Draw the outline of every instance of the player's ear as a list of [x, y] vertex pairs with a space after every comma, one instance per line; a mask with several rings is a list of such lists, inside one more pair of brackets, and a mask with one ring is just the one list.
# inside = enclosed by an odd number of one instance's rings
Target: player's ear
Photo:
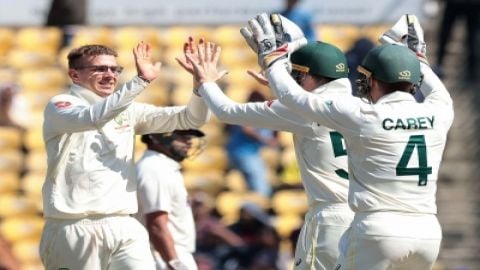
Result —
[[68, 74], [72, 81], [75, 82], [79, 80], [79, 75], [77, 70], [71, 68], [68, 70]]

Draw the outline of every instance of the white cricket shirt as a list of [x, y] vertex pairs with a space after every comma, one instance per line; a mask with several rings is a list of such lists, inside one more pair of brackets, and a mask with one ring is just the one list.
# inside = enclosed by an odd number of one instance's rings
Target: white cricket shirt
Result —
[[[191, 208], [188, 199], [188, 194], [185, 186], [180, 164], [176, 161], [161, 153], [150, 150], [146, 150], [144, 154], [137, 164], [138, 192], [138, 197], [139, 209], [137, 218], [145, 225], [145, 214], [160, 211], [168, 213], [168, 228], [175, 242], [175, 249], [185, 251], [192, 253], [195, 251], [195, 230], [194, 221]], [[156, 252], [157, 259], [162, 257]]]
[[[276, 100], [263, 102], [237, 103], [228, 98], [215, 83], [205, 83], [200, 87], [199, 92], [215, 115], [223, 122], [231, 124], [242, 125], [288, 132], [292, 133], [297, 160], [306, 194], [310, 205], [321, 203], [346, 203], [348, 190], [347, 161], [345, 146], [342, 138], [338, 132], [300, 116]], [[348, 79], [337, 79], [314, 90], [312, 94], [329, 98], [340, 98], [351, 95], [351, 86]]]
[[[134, 135], [139, 134], [167, 132], [177, 129], [199, 128], [209, 119], [209, 111], [202, 99], [193, 95], [187, 106], [161, 107], [133, 102], [134, 98], [147, 86], [140, 78], [136, 77], [109, 96], [103, 98], [77, 85], [72, 86], [69, 94], [64, 94], [53, 97], [48, 104], [44, 113], [43, 135], [48, 157], [48, 169], [50, 173], [58, 167], [58, 174], [48, 174], [42, 189], [43, 196], [44, 216], [48, 218], [80, 218], [92, 215], [119, 214], [132, 214], [137, 212], [136, 185], [136, 175], [133, 157], [134, 149]], [[65, 150], [67, 134], [72, 134], [70, 150]]]
[[396, 91], [383, 97], [374, 105], [353, 96], [325, 97], [308, 93], [302, 90], [289, 75], [282, 64], [275, 63], [266, 73], [271, 87], [281, 102], [299, 114], [311, 120], [339, 131], [345, 138], [348, 150], [350, 183], [349, 202], [351, 208], [356, 212], [383, 211], [396, 211], [418, 213], [436, 213], [435, 192], [436, 194], [438, 172], [448, 132], [453, 120], [453, 109], [451, 97], [443, 84], [427, 65], [422, 64], [421, 68], [424, 78], [421, 90], [425, 98], [424, 103], [418, 103], [410, 93]]

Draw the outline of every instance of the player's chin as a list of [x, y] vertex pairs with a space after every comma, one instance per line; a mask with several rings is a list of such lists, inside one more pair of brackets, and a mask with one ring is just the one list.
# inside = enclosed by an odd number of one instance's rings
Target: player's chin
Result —
[[108, 95], [112, 94], [115, 90], [115, 85], [113, 84], [98, 84], [96, 87], [97, 91], [102, 94], [104, 95]]

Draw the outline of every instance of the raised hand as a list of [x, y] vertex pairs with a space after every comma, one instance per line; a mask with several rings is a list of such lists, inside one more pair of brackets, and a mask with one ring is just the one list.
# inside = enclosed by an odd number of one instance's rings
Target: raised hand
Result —
[[134, 58], [138, 76], [147, 81], [152, 81], [160, 75], [161, 63], [157, 62], [153, 63], [152, 58], [151, 49], [150, 45], [141, 41], [133, 50]]
[[241, 27], [240, 31], [249, 46], [257, 53], [259, 65], [264, 69], [266, 69], [278, 60], [282, 60], [288, 70], [291, 68], [288, 60], [291, 53], [292, 53], [308, 43], [299, 27], [291, 21], [284, 17], [278, 14], [271, 14], [270, 16], [265, 13], [263, 13], [248, 21], [249, 27]]
[[276, 38], [273, 27], [267, 14], [263, 13], [248, 21], [249, 27], [243, 27], [239, 30], [249, 46], [257, 53], [258, 57], [258, 62], [262, 69], [267, 69], [274, 61], [270, 60], [277, 60], [279, 59], [270, 57], [275, 53], [277, 49], [276, 42]]
[[[176, 57], [175, 60], [188, 72], [192, 74], [194, 73], [194, 69], [192, 63], [187, 59], [186, 54], [189, 53], [196, 63], [197, 61], [198, 63], [198, 51], [195, 45], [194, 39], [191, 37], [189, 37], [187, 42], [184, 43], [184, 49], [183, 47], [184, 53], [184, 58], [182, 58]], [[200, 38], [199, 43], [203, 43], [204, 42], [203, 38]]]
[[188, 62], [192, 65], [193, 69], [193, 73], [195, 80], [200, 84], [207, 82], [215, 82], [227, 74], [227, 71], [218, 71], [217, 67], [220, 56], [221, 51], [221, 47], [214, 43], [210, 42], [205, 42], [201, 41], [196, 47], [197, 56], [196, 54], [187, 50], [185, 53]]
[[418, 58], [425, 63], [428, 64], [428, 61], [426, 55], [426, 44], [424, 40], [424, 32], [422, 28], [419, 23], [418, 18], [414, 15], [407, 14], [401, 16], [399, 20], [388, 30], [379, 37], [379, 41], [383, 44], [394, 44], [407, 47], [417, 54]]

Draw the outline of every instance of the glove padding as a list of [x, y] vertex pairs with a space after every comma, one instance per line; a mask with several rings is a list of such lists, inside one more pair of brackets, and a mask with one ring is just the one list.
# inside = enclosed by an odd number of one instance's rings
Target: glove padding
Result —
[[285, 17], [276, 13], [270, 14], [270, 20], [272, 24], [275, 33], [276, 41], [277, 46], [279, 47], [286, 43], [288, 44], [288, 53], [291, 54], [300, 48], [307, 44], [307, 40], [304, 35], [303, 31], [293, 22]]
[[288, 70], [291, 71], [291, 65], [288, 60], [291, 53], [307, 43], [303, 33], [297, 25], [279, 14], [273, 14], [269, 16], [265, 13], [262, 13], [249, 21], [249, 27], [243, 27], [239, 30], [247, 43], [258, 55], [259, 65], [264, 69], [268, 68], [275, 62], [279, 60], [283, 60]]
[[401, 17], [394, 25], [391, 29], [388, 30], [379, 37], [380, 43], [385, 44], [395, 44], [405, 46], [407, 47], [417, 54], [419, 60], [427, 64], [428, 62], [426, 55], [426, 44], [424, 40], [424, 32], [420, 25], [416, 16], [407, 14]]
[[258, 57], [258, 62], [262, 69], [266, 69], [278, 60], [283, 59], [287, 59], [287, 54], [285, 50], [279, 50], [277, 53], [277, 47], [276, 36], [273, 27], [267, 14], [263, 13], [248, 21], [249, 27], [242, 27], [240, 31], [242, 35], [245, 39], [250, 47], [257, 53]]

